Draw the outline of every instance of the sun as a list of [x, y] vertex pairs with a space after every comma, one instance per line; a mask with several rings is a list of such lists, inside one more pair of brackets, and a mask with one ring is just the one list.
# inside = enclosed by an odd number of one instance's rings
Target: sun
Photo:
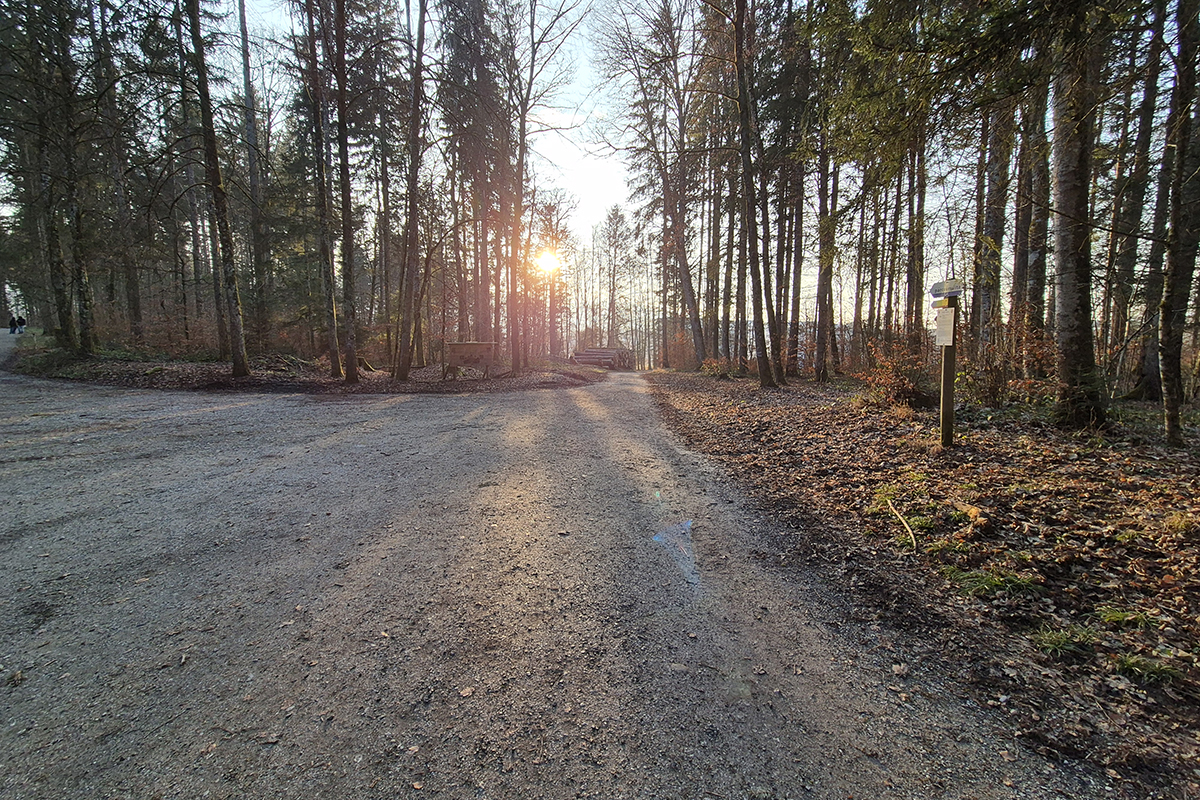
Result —
[[537, 257], [535, 261], [540, 271], [548, 275], [560, 269], [562, 265], [561, 260], [555, 251], [548, 250], [543, 250]]

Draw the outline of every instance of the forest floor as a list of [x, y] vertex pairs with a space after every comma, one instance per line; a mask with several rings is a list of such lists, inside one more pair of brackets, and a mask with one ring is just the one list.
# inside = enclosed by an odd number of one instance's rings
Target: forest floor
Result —
[[1187, 429], [1191, 449], [1163, 447], [1157, 408], [1146, 404], [1120, 404], [1106, 430], [1071, 434], [1049, 425], [1047, 410], [1016, 405], [1005, 409], [959, 409], [955, 447], [941, 448], [937, 412], [873, 404], [859, 384], [819, 385], [804, 381], [776, 390], [761, 390], [755, 380], [721, 380], [700, 374], [649, 373], [669, 424], [693, 447], [727, 465], [762, 504], [795, 530], [769, 557], [782, 565], [815, 566], [854, 597], [857, 613], [914, 631], [939, 643], [942, 663], [990, 704], [1008, 713], [1021, 738], [1040, 751], [1096, 760], [1113, 776], [1143, 781], [1155, 773], [1178, 772], [1200, 793], [1200, 451], [1196, 423]]
[[[441, 382], [435, 367], [403, 386], [374, 371], [352, 388], [295, 359], [259, 359], [252, 379], [231, 380], [227, 365], [116, 359], [77, 360], [24, 344], [20, 371], [75, 379], [55, 384], [4, 379], [10, 409], [0, 470], [11, 508], [0, 530], [0, 588], [18, 598], [16, 616], [0, 619], [0, 665], [9, 707], [0, 780], [17, 797], [82, 797], [110, 791], [227, 796], [439, 796], [615, 797], [1188, 798], [1200, 796], [1197, 671], [1200, 456], [1164, 448], [1134, 408], [1105, 433], [1062, 434], [1025, 408], [961, 412], [958, 446], [940, 449], [934, 415], [865, 402], [860, 386], [804, 384], [763, 392], [752, 381], [658, 372], [645, 375], [670, 427], [719, 467], [683, 455], [660, 430], [634, 376], [567, 367], [521, 377]], [[658, 542], [675, 548], [676, 575], [657, 564]], [[346, 470], [383, 480], [349, 483]]]
[[464, 367], [460, 375], [443, 380], [441, 366], [436, 364], [412, 369], [409, 381], [393, 381], [388, 370], [369, 367], [359, 370], [360, 381], [353, 385], [330, 375], [329, 359], [310, 361], [287, 355], [270, 355], [251, 358], [251, 376], [234, 379], [228, 362], [167, 360], [129, 352], [103, 354], [96, 358], [80, 358], [50, 345], [47, 340], [28, 339], [23, 341], [19, 361], [12, 366], [23, 374], [133, 388], [220, 391], [245, 391], [313, 394], [421, 394], [519, 391], [537, 388], [564, 388], [603, 380], [605, 372], [596, 368], [563, 363], [541, 366], [514, 377], [508, 374], [508, 366], [498, 365], [486, 378], [479, 370]]

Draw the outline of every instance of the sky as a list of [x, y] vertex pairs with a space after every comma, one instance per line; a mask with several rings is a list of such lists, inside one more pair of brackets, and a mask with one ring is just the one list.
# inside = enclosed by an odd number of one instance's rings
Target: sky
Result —
[[[627, 198], [626, 171], [620, 159], [588, 141], [588, 123], [597, 114], [590, 46], [585, 30], [586, 26], [580, 26], [571, 50], [574, 63], [574, 80], [556, 100], [555, 108], [538, 111], [540, 119], [558, 129], [537, 135], [531, 142], [534, 169], [539, 189], [561, 188], [578, 201], [570, 223], [580, 246], [590, 246], [592, 228], [602, 221], [608, 209], [615, 204], [624, 206]], [[252, 37], [268, 28], [286, 32], [291, 27], [286, 0], [247, 0], [247, 15]], [[235, 30], [237, 5], [234, 0], [221, 0], [231, 17], [227, 25]]]

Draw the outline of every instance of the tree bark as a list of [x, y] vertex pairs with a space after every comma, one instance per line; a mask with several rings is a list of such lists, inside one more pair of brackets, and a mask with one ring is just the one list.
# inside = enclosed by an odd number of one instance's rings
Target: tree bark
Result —
[[206, 170], [206, 181], [210, 189], [216, 219], [221, 259], [224, 294], [229, 313], [232, 366], [233, 377], [244, 377], [250, 374], [243, 327], [243, 318], [233, 250], [233, 243], [228, 214], [228, 203], [218, 159], [217, 143], [200, 20], [199, 0], [187, 0], [187, 10], [190, 24], [200, 105]]
[[341, 201], [341, 245], [345, 360], [344, 364], [346, 384], [356, 384], [359, 380], [357, 357], [357, 330], [354, 223], [349, 147], [349, 107], [347, 95], [346, 34], [346, 0], [335, 0], [335, 69], [340, 189]]
[[261, 353], [268, 349], [270, 337], [270, 324], [268, 304], [268, 289], [270, 266], [270, 244], [265, 212], [262, 169], [260, 160], [256, 96], [251, 78], [248, 35], [245, 0], [238, 0], [244, 102], [243, 123], [247, 157], [251, 251], [254, 280], [253, 305], [254, 337], [255, 349]]
[[1010, 176], [1010, 166], [1013, 143], [1015, 101], [1007, 99], [999, 102], [992, 108], [989, 125], [988, 154], [985, 172], [986, 178], [986, 195], [975, 290], [979, 297], [978, 317], [975, 321], [975, 335], [978, 346], [996, 345], [1000, 336], [1001, 316], [1001, 262]]
[[735, 59], [739, 91], [738, 95], [742, 178], [742, 208], [743, 224], [748, 234], [747, 245], [752, 286], [753, 323], [756, 355], [760, 386], [764, 388], [776, 387], [772, 361], [768, 355], [763, 316], [763, 291], [756, 214], [755, 190], [751, 154], [752, 141], [750, 100], [744, 48], [745, 26], [747, 0], [736, 0], [734, 25], [735, 33]]
[[1155, 206], [1150, 251], [1147, 260], [1146, 277], [1143, 287], [1144, 312], [1142, 324], [1144, 334], [1135, 371], [1136, 377], [1135, 384], [1125, 399], [1162, 401], [1162, 390], [1159, 355], [1159, 313], [1163, 292], [1164, 274], [1163, 270], [1170, 213], [1170, 197], [1174, 160], [1174, 147], [1169, 147], [1164, 150], [1158, 174]]
[[[90, 30], [93, 48], [98, 55], [96, 66], [100, 98], [99, 104], [104, 122], [110, 177], [112, 181], [114, 209], [118, 231], [132, 231], [133, 217], [125, 173], [128, 160], [120, 136], [119, 116], [116, 101], [116, 92], [118, 83], [107, 25], [111, 9], [107, 0], [99, 0], [100, 28], [96, 29], [95, 22], [89, 14]], [[144, 342], [144, 328], [138, 270], [133, 256], [129, 237], [121, 236], [113, 243], [124, 280], [127, 311], [131, 337], [136, 346]]]
[[[1035, 88], [1030, 107], [1029, 155], [1030, 185], [1030, 220], [1025, 298], [1024, 326], [1030, 337], [1039, 336], [1046, 325], [1046, 299], [1048, 252], [1048, 233], [1050, 209], [1050, 185], [1049, 148], [1045, 125], [1049, 83]], [[1027, 342], [1022, 369], [1027, 378], [1042, 377], [1043, 368], [1031, 357], [1030, 346]]]
[[832, 287], [835, 238], [835, 225], [830, 204], [830, 157], [823, 140], [818, 155], [818, 270], [816, 292], [816, 356], [814, 364], [814, 376], [817, 381], [824, 382], [829, 380], [829, 364], [834, 324], [832, 303], [825, 300], [832, 297]]
[[1092, 327], [1090, 207], [1088, 189], [1091, 181], [1098, 49], [1088, 28], [1090, 13], [1086, 8], [1076, 11], [1061, 42], [1062, 63], [1054, 85], [1053, 189], [1055, 213], [1056, 321], [1057, 367], [1059, 387], [1055, 416], [1062, 426], [1077, 428], [1102, 424], [1105, 416], [1100, 376], [1096, 365]]
[[318, 253], [325, 310], [326, 335], [331, 377], [340, 378], [344, 376], [338, 339], [338, 327], [336, 303], [336, 282], [333, 264], [329, 215], [329, 193], [326, 157], [324, 90], [317, 55], [316, 14], [312, 0], [305, 0], [305, 12], [307, 32], [307, 86], [313, 111], [313, 164], [316, 187], [316, 208], [318, 220]]
[[925, 267], [924, 244], [925, 205], [927, 185], [926, 166], [926, 132], [923, 121], [910, 147], [909, 186], [909, 230], [906, 266], [906, 304], [905, 331], [910, 339], [910, 344], [915, 344], [924, 328]]
[[1171, 190], [1169, 231], [1167, 239], [1164, 290], [1160, 308], [1159, 354], [1163, 396], [1165, 433], [1168, 443], [1174, 446], [1183, 446], [1181, 407], [1184, 400], [1182, 373], [1182, 342], [1200, 232], [1196, 209], [1200, 201], [1200, 178], [1196, 174], [1200, 166], [1200, 109], [1194, 109], [1196, 93], [1196, 62], [1200, 33], [1197, 15], [1200, 4], [1195, 0], [1179, 0], [1177, 8], [1177, 24], [1179, 32], [1179, 53], [1175, 88], [1168, 123], [1168, 146], [1173, 145], [1175, 150]]
[[418, 7], [416, 46], [414, 53], [411, 81], [411, 97], [406, 144], [408, 159], [405, 184], [406, 198], [406, 210], [402, 256], [401, 298], [399, 312], [397, 343], [398, 352], [394, 361], [392, 378], [402, 381], [408, 380], [413, 361], [413, 348], [416, 325], [414, 318], [420, 311], [416, 296], [420, 274], [419, 241], [419, 172], [424, 150], [422, 134], [424, 107], [424, 37], [427, 0], [419, 0]]

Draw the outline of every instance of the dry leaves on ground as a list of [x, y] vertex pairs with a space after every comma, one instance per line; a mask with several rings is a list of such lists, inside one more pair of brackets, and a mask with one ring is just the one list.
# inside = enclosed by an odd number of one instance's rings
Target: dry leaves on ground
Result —
[[754, 381], [654, 372], [649, 377], [670, 422], [692, 445], [728, 464], [763, 503], [796, 530], [770, 557], [783, 564], [808, 562], [847, 589], [859, 617], [880, 616], [935, 643], [944, 665], [971, 687], [979, 700], [1007, 711], [1027, 742], [1041, 751], [1091, 759], [1130, 781], [1160, 784], [1200, 781], [1200, 668], [1200, 594], [1200, 457], [1195, 450], [1169, 450], [1119, 425], [1104, 433], [1072, 434], [1055, 429], [1034, 413], [961, 411], [956, 447], [940, 448], [937, 413], [875, 406], [848, 388], [802, 382], [777, 390], [761, 390]]
[[101, 384], [137, 388], [225, 391], [247, 391], [328, 394], [455, 393], [511, 391], [538, 388], [566, 388], [603, 380], [606, 372], [595, 368], [564, 363], [534, 368], [515, 376], [500, 364], [487, 379], [477, 370], [464, 368], [460, 377], [443, 380], [441, 365], [435, 364], [413, 369], [407, 382], [393, 380], [388, 369], [360, 368], [358, 384], [347, 384], [344, 379], [331, 376], [328, 361], [307, 361], [293, 356], [273, 355], [252, 358], [250, 377], [233, 378], [229, 363], [206, 361], [169, 361], [128, 358], [103, 358], [81, 359], [52, 348], [25, 347], [15, 367], [16, 371], [42, 377], [87, 381]]

